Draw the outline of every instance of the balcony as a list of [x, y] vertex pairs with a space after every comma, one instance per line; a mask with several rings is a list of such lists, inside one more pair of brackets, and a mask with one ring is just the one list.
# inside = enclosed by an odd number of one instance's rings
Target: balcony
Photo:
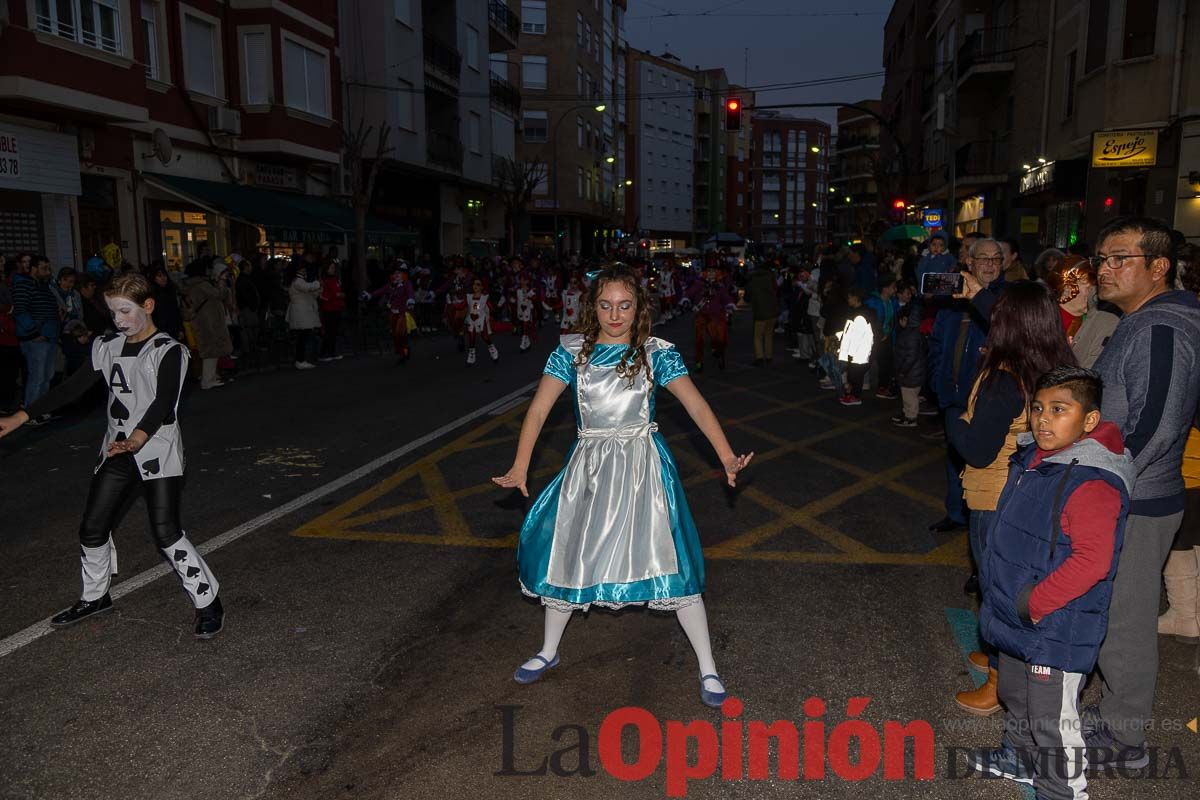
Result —
[[857, 150], [865, 150], [878, 149], [879, 145], [879, 137], [864, 136], [856, 137], [846, 136], [848, 137], [839, 137], [837, 143], [837, 151], [839, 154]]
[[496, 53], [512, 50], [517, 48], [520, 31], [520, 19], [503, 0], [489, 0], [488, 8], [489, 28], [489, 52]]
[[426, 87], [457, 96], [462, 59], [458, 50], [427, 32], [424, 37], [424, 58], [426, 81]]
[[959, 147], [955, 154], [956, 181], [961, 188], [1005, 184], [1008, 178], [1008, 151], [1007, 142], [998, 140], [986, 140], [967, 143]]
[[518, 116], [521, 108], [521, 95], [519, 89], [507, 81], [493, 74], [490, 78], [490, 94], [492, 105], [510, 116]]
[[1012, 26], [978, 29], [966, 37], [963, 45], [959, 48], [956, 69], [957, 84], [960, 88], [968, 81], [985, 78], [1005, 77], [1012, 74], [1015, 66], [1013, 51], [1011, 45]]
[[458, 173], [462, 173], [463, 157], [463, 144], [455, 138], [439, 133], [429, 132], [427, 139], [427, 156], [429, 165]]

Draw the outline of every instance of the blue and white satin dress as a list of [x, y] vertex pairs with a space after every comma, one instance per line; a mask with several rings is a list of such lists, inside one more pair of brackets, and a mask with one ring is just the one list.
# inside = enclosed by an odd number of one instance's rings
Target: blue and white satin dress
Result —
[[653, 378], [640, 372], [631, 385], [615, 369], [628, 346], [596, 344], [586, 365], [574, 365], [584, 343], [582, 334], [562, 336], [543, 373], [564, 382], [572, 392], [577, 434], [565, 466], [537, 498], [522, 526], [517, 550], [521, 591], [556, 609], [586, 609], [592, 604], [610, 608], [644, 604], [658, 610], [677, 609], [698, 601], [704, 589], [704, 566], [700, 542], [675, 464], [655, 421], [655, 391], [688, 372], [674, 345], [653, 337], [644, 343]]

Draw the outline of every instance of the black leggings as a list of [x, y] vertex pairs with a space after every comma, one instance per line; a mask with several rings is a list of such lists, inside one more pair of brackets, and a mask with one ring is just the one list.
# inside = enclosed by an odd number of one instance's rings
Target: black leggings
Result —
[[132, 454], [124, 454], [106, 460], [91, 481], [84, 515], [79, 530], [80, 543], [86, 547], [95, 548], [105, 544], [129, 501], [140, 488], [147, 507], [152, 534], [159, 548], [165, 548], [177, 542], [183, 534], [180, 516], [180, 502], [183, 476], [143, 480]]

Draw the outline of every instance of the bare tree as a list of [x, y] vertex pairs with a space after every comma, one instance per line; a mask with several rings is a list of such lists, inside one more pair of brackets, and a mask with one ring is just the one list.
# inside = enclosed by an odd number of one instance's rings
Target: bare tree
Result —
[[505, 210], [509, 247], [513, 253], [519, 252], [524, 242], [517, 242], [516, 235], [527, 212], [527, 207], [537, 186], [546, 178], [547, 173], [546, 164], [541, 161], [519, 161], [502, 156], [495, 161], [496, 176], [501, 200]]
[[356, 129], [343, 128], [344, 164], [350, 175], [352, 205], [355, 215], [355, 243], [354, 284], [357, 291], [365, 289], [367, 285], [366, 256], [367, 252], [366, 230], [366, 219], [373, 196], [375, 183], [380, 167], [395, 147], [387, 145], [392, 127], [386, 122], [379, 128], [375, 143], [374, 151], [370, 152], [369, 144], [375, 133], [375, 126], [367, 126], [361, 117]]

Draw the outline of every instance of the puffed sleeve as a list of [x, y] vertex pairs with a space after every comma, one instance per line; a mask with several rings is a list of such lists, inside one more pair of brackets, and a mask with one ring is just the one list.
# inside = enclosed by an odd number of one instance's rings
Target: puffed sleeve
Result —
[[683, 357], [675, 347], [669, 346], [654, 350], [651, 354], [652, 366], [656, 384], [660, 386], [665, 386], [679, 377], [686, 376], [688, 372]]
[[576, 369], [573, 356], [560, 344], [551, 354], [544, 369], [543, 374], [556, 378], [569, 386], [574, 386], [576, 378]]

